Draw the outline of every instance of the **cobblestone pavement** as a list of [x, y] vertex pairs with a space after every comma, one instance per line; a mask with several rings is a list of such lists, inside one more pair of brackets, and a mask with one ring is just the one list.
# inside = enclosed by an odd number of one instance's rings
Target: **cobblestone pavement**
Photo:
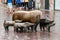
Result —
[[60, 11], [55, 11], [55, 21], [56, 25], [53, 27], [51, 27], [51, 32], [50, 33], [46, 32], [40, 32], [42, 31], [35, 32], [23, 33], [17, 33], [13, 31], [13, 27], [8, 28], [10, 29], [9, 32], [7, 32], [4, 30], [3, 23], [4, 20], [7, 15], [7, 13], [6, 15], [3, 9], [3, 8], [0, 7], [0, 40], [60, 40]]

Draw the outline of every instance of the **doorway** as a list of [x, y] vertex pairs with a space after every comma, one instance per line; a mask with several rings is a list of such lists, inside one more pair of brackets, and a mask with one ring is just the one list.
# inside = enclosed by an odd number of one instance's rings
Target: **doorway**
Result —
[[45, 9], [48, 10], [49, 10], [49, 0], [45, 0]]

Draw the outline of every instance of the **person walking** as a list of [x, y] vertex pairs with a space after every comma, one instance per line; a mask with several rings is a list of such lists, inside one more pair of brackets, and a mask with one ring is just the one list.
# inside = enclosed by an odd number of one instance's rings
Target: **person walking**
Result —
[[13, 9], [12, 0], [7, 0], [7, 15], [6, 20], [11, 21], [12, 19]]
[[12, 0], [7, 0], [7, 7], [10, 13], [11, 15], [12, 13]]
[[28, 1], [30, 0], [24, 0], [25, 11], [26, 10], [28, 10]]
[[16, 7], [20, 7], [21, 0], [16, 0]]

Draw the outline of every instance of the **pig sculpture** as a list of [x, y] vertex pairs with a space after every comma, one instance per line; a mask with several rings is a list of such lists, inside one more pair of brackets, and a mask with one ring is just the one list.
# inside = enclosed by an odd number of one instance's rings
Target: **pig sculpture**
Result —
[[31, 27], [36, 31], [38, 30], [36, 30], [38, 23], [39, 25], [40, 19], [42, 19], [41, 15], [42, 17], [42, 12], [37, 10], [33, 10], [35, 11], [15, 11], [12, 18], [12, 21], [18, 20], [22, 20], [22, 22], [28, 22], [36, 24], [33, 26], [35, 27]]

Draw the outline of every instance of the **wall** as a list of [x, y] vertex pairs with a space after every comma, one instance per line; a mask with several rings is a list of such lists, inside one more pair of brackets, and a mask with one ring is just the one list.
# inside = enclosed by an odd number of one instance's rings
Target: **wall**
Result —
[[1, 2], [3, 0], [0, 0], [0, 4]]
[[50, 4], [49, 8], [50, 10], [54, 10], [54, 0], [49, 0], [49, 4]]

